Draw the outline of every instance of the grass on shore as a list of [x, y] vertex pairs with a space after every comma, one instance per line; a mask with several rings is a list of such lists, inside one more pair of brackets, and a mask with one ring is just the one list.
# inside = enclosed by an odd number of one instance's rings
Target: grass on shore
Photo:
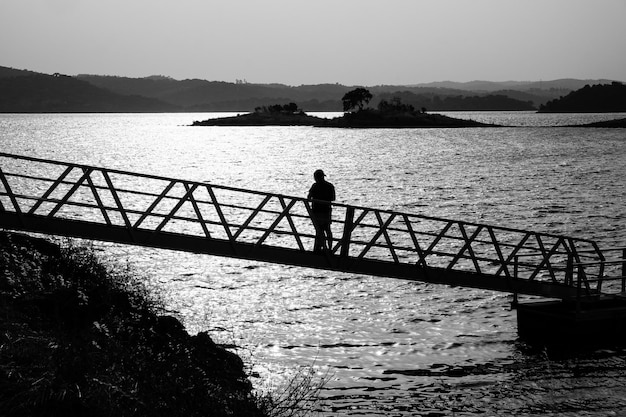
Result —
[[215, 344], [205, 332], [191, 337], [175, 317], [158, 315], [163, 311], [161, 301], [127, 270], [108, 267], [99, 262], [91, 249], [73, 246], [62, 248], [45, 240], [0, 231], [0, 408], [3, 416], [193, 416], [263, 416], [271, 401], [261, 401], [252, 394], [252, 388], [239, 357]]

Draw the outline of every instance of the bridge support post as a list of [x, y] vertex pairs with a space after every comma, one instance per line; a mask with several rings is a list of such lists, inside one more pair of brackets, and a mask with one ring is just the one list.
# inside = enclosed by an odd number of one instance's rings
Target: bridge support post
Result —
[[575, 349], [619, 345], [624, 346], [626, 342], [626, 299], [612, 298], [595, 298], [576, 301], [572, 300], [523, 302], [518, 304], [517, 315], [518, 334], [520, 339], [535, 347], [547, 347], [559, 349]]

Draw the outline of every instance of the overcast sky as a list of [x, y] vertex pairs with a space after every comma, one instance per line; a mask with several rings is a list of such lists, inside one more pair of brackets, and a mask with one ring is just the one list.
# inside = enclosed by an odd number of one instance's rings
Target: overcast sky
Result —
[[84, 73], [136, 77], [164, 75], [178, 79], [195, 78], [233, 82], [240, 78], [252, 83], [278, 82], [291, 85], [329, 83], [352, 85], [409, 84], [447, 80], [531, 81], [564, 78], [626, 80], [626, 0], [314, 0], [0, 0], [0, 66], [71, 75]]

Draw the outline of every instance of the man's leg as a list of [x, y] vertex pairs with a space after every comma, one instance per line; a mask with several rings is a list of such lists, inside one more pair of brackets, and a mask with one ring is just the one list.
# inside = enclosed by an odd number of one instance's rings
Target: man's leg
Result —
[[325, 226], [326, 238], [327, 238], [328, 250], [332, 250], [333, 240], [332, 231], [330, 226], [330, 222], [327, 222]]
[[314, 215], [313, 220], [315, 231], [314, 252], [318, 253], [323, 251], [324, 245], [324, 238], [325, 240], [324, 232], [324, 228], [323, 219], [318, 215]]
[[322, 252], [324, 248], [324, 232], [320, 227], [316, 227], [316, 231], [314, 247], [314, 252]]

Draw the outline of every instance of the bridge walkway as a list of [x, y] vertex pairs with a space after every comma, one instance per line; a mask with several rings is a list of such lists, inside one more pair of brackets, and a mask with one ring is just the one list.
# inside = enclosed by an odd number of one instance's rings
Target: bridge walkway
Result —
[[614, 261], [592, 240], [350, 205], [333, 203], [333, 245], [322, 254], [314, 253], [315, 225], [311, 215], [311, 201], [304, 198], [85, 165], [0, 153], [0, 224], [1, 228], [176, 250], [353, 273], [564, 299], [577, 299], [610, 293], [621, 294], [625, 289], [626, 252], [621, 248]]

